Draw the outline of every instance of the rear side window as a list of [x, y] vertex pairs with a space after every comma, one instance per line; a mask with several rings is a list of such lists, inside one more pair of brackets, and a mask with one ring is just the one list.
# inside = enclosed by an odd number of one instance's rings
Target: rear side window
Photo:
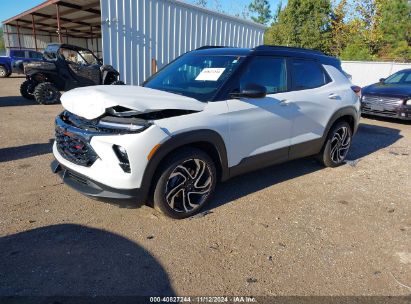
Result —
[[260, 56], [258, 57], [254, 57], [247, 67], [240, 80], [240, 90], [244, 89], [247, 84], [257, 84], [263, 86], [267, 89], [267, 94], [272, 94], [287, 91], [287, 79], [286, 64], [285, 59], [270, 57]]
[[25, 52], [23, 51], [12, 51], [12, 56], [15, 57], [21, 58], [25, 58]]
[[320, 87], [330, 82], [330, 79], [320, 64], [314, 61], [304, 60], [291, 60], [291, 70], [292, 90], [302, 90], [315, 88]]

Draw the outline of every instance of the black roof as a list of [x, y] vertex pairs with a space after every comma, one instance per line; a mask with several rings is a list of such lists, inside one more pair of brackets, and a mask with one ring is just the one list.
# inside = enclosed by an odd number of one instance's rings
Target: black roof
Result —
[[336, 66], [341, 70], [341, 65], [340, 60], [334, 57], [328, 56], [321, 52], [321, 51], [303, 48], [268, 45], [261, 45], [254, 48], [240, 48], [230, 47], [204, 46], [200, 48], [195, 50], [194, 52], [206, 55], [232, 55], [237, 56], [260, 55], [272, 55], [288, 57], [294, 57], [312, 59], [318, 60], [323, 63], [331, 65]]
[[54, 47], [56, 49], [62, 48], [71, 49], [77, 51], [90, 51], [89, 49], [73, 45], [69, 44], [51, 43], [47, 45], [46, 49], [50, 47]]

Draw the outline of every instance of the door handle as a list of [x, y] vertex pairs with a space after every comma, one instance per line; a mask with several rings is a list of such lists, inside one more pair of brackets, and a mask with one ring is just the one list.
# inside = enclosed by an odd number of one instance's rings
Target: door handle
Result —
[[329, 99], [340, 100], [341, 98], [338, 94], [332, 93], [328, 96]]

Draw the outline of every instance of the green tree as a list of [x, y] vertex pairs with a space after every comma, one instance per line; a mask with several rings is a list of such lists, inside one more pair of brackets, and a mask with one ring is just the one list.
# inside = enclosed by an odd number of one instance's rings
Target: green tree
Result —
[[254, 21], [265, 25], [269, 23], [272, 18], [272, 15], [270, 5], [268, 1], [266, 0], [253, 0], [253, 2], [249, 4], [248, 8], [251, 14], [251, 19]]
[[365, 44], [360, 41], [358, 42], [353, 42], [348, 44], [341, 53], [339, 57], [343, 60], [350, 60], [365, 61], [363, 60], [369, 61], [373, 59], [373, 57], [370, 52], [368, 48]]
[[380, 21], [381, 41], [382, 46], [379, 52], [379, 56], [383, 58], [405, 60], [411, 60], [411, 18], [410, 20], [411, 12], [411, 2], [406, 0], [392, 0], [381, 3]]
[[278, 19], [280, 14], [282, 10], [282, 1], [280, 0], [280, 2], [278, 3], [272, 18], [274, 23], [278, 22]]
[[381, 30], [381, 13], [382, 5], [387, 0], [355, 0], [355, 10], [359, 16], [356, 17], [359, 23], [359, 26], [357, 30], [358, 36], [357, 34], [358, 39], [362, 39], [368, 47], [371, 54], [375, 55], [381, 47], [381, 43], [383, 34]]
[[208, 2], [207, 0], [195, 0], [194, 3], [196, 5], [202, 7], [206, 7]]
[[348, 13], [348, 5], [347, 0], [342, 0], [337, 4], [335, 4], [332, 10], [331, 21], [331, 36], [332, 42], [330, 48], [330, 53], [335, 56], [339, 56], [344, 48], [345, 48], [350, 38], [351, 31], [352, 27], [346, 22]]
[[279, 13], [277, 22], [274, 22], [266, 34], [266, 43], [273, 44], [290, 46], [303, 47], [321, 50], [328, 53], [330, 49], [331, 27], [331, 5], [330, 0], [289, 0], [285, 8]]

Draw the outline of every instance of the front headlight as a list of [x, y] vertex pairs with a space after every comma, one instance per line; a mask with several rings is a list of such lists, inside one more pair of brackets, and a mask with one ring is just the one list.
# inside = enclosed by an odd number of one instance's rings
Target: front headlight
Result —
[[142, 131], [148, 128], [152, 124], [144, 120], [131, 117], [119, 117], [105, 116], [98, 122], [97, 127], [111, 130], [116, 131], [121, 131], [127, 133], [137, 133]]
[[405, 101], [405, 104], [411, 106], [411, 99], [409, 99]]

